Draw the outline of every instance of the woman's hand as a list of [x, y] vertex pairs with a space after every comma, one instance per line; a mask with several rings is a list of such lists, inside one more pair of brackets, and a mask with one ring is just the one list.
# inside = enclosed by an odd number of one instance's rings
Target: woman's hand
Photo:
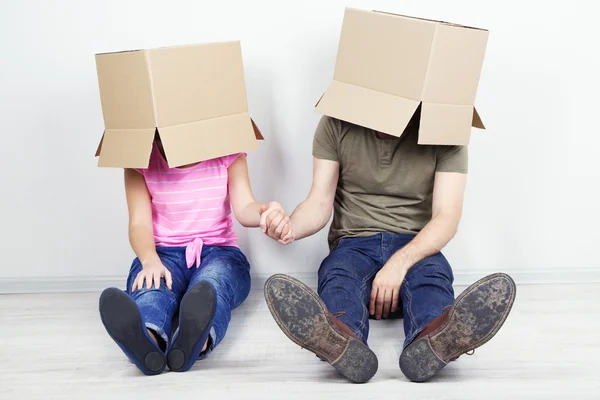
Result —
[[261, 214], [261, 230], [268, 236], [277, 241], [281, 244], [286, 245], [292, 243], [295, 239], [295, 235], [290, 217], [286, 215], [282, 206], [276, 202], [271, 202], [267, 205], [263, 205], [260, 210]]
[[132, 293], [137, 289], [140, 290], [144, 287], [144, 281], [147, 290], [151, 289], [153, 284], [157, 290], [160, 287], [161, 278], [164, 278], [168, 289], [172, 290], [172, 277], [170, 272], [159, 260], [143, 266], [143, 270], [139, 272], [134, 281], [131, 289]]

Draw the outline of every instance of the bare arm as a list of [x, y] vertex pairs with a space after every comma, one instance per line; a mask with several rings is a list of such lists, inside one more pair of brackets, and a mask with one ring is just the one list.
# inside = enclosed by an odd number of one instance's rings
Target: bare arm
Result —
[[274, 209], [279, 208], [283, 211], [279, 203], [273, 202], [266, 205], [255, 200], [251, 187], [248, 172], [247, 161], [245, 155], [241, 155], [228, 167], [228, 173], [229, 177], [228, 186], [229, 193], [234, 214], [239, 223], [245, 227], [259, 227], [261, 219], [261, 214], [268, 209]]
[[143, 270], [136, 279], [133, 285], [133, 290], [142, 288], [144, 281], [146, 281], [146, 286], [149, 290], [154, 279], [155, 287], [159, 288], [161, 276], [165, 277], [166, 283], [170, 290], [171, 286], [171, 276], [169, 272], [163, 265], [157, 253], [153, 235], [151, 201], [149, 193], [144, 179], [142, 175], [136, 171], [131, 169], [126, 169], [124, 173], [126, 195], [129, 213], [129, 238], [132, 248], [143, 266]]
[[142, 175], [136, 171], [131, 169], [125, 169], [125, 185], [127, 202], [129, 213], [129, 239], [133, 250], [143, 265], [150, 264], [154, 262], [160, 261], [156, 249], [153, 234], [152, 219], [151, 202], [149, 193]]
[[407, 272], [413, 265], [422, 260], [441, 251], [456, 233], [462, 214], [463, 203], [467, 174], [439, 172], [435, 176], [432, 210], [432, 219], [411, 242], [395, 253], [378, 273], [373, 283], [370, 304], [370, 313], [378, 318], [387, 317], [390, 311], [394, 312], [398, 309], [400, 288]]
[[319, 159], [313, 157], [313, 182], [307, 199], [298, 206], [293, 212], [291, 216], [291, 220], [296, 239], [301, 239], [312, 235], [318, 232], [328, 223], [331, 218], [337, 185], [339, 177], [339, 163], [334, 161]]
[[288, 244], [297, 239], [301, 239], [314, 234], [319, 231], [328, 223], [332, 213], [334, 199], [339, 176], [339, 163], [334, 161], [319, 159], [313, 157], [313, 183], [307, 199], [303, 202], [295, 209], [290, 218], [285, 217], [284, 213], [270, 213], [266, 219], [265, 224], [266, 229], [263, 229], [267, 235], [283, 244]]
[[464, 195], [467, 175], [458, 173], [438, 172], [435, 176], [432, 211], [432, 219], [412, 241], [392, 256], [388, 262], [396, 263], [404, 268], [408, 269], [418, 262], [441, 251], [456, 234], [462, 214]]

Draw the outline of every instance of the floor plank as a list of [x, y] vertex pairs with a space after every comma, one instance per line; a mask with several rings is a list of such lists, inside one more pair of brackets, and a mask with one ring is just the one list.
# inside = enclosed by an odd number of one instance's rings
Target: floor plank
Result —
[[498, 335], [473, 356], [464, 356], [441, 372], [434, 380], [423, 384], [410, 383], [399, 373], [398, 360], [403, 334], [401, 320], [372, 322], [369, 343], [378, 356], [380, 367], [374, 379], [366, 385], [350, 384], [336, 374], [332, 368], [287, 340], [271, 318], [260, 291], [253, 291], [247, 301], [235, 311], [228, 335], [222, 344], [208, 359], [196, 364], [191, 371], [181, 374], [166, 372], [158, 377], [144, 377], [125, 358], [103, 329], [97, 311], [98, 293], [19, 295], [0, 295], [0, 351], [4, 362], [0, 364], [0, 399], [55, 398], [116, 399], [159, 398], [192, 398], [273, 399], [458, 399], [600, 399], [600, 380], [596, 375], [600, 367], [600, 284], [573, 285], [519, 286], [513, 312]]

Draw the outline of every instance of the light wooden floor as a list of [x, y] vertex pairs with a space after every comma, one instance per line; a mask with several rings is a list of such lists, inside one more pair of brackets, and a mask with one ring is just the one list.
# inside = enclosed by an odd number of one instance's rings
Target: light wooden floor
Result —
[[101, 399], [140, 398], [173, 399], [350, 399], [600, 399], [600, 285], [587, 285], [519, 286], [514, 310], [500, 333], [471, 357], [465, 356], [445, 369], [431, 382], [420, 384], [410, 383], [402, 376], [398, 367], [398, 358], [403, 335], [401, 321], [372, 322], [370, 343], [379, 358], [379, 371], [370, 383], [363, 385], [352, 384], [337, 376], [332, 368], [290, 342], [271, 319], [260, 291], [254, 291], [246, 302], [235, 311], [227, 338], [211, 357], [195, 366], [191, 371], [181, 374], [166, 372], [158, 377], [144, 377], [128, 361], [104, 331], [97, 312], [98, 293], [24, 295], [0, 295], [0, 399], [53, 398]]

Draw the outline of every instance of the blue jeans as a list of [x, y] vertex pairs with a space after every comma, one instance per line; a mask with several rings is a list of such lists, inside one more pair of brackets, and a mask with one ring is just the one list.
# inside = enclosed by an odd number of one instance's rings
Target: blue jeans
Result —
[[[392, 255], [412, 240], [415, 236], [399, 234], [381, 233], [369, 237], [349, 238], [342, 239], [320, 266], [318, 277], [318, 293], [331, 313], [344, 312], [339, 318], [366, 344], [369, 330], [369, 312], [368, 308], [373, 280], [378, 271], [382, 268]], [[441, 315], [445, 307], [454, 303], [453, 274], [449, 263], [442, 254], [438, 253], [419, 262], [409, 269], [400, 290], [401, 311], [396, 316], [404, 317], [405, 347], [412, 342], [429, 322]]]
[[199, 358], [203, 358], [219, 344], [224, 337], [231, 318], [231, 311], [245, 300], [250, 290], [250, 266], [244, 254], [236, 247], [204, 246], [201, 256], [201, 265], [197, 268], [188, 268], [186, 262], [185, 247], [158, 247], [157, 252], [164, 266], [172, 273], [172, 290], [168, 289], [163, 277], [159, 290], [153, 287], [148, 290], [145, 285], [143, 289], [131, 292], [132, 285], [137, 275], [142, 269], [141, 262], [137, 258], [133, 261], [127, 282], [127, 292], [136, 303], [147, 328], [154, 331], [168, 344], [172, 334], [172, 324], [173, 318], [186, 291], [198, 282], [207, 281], [215, 288], [217, 296], [216, 311], [209, 337], [209, 345], [206, 351], [201, 354]]

